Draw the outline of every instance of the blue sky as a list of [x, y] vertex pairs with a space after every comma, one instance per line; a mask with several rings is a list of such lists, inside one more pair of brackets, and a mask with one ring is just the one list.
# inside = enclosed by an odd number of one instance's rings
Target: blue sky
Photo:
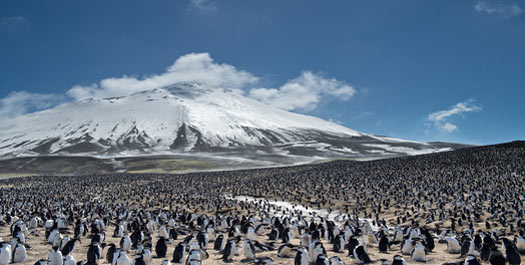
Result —
[[[273, 1], [219, 0], [157, 1], [52, 1], [2, 0], [0, 6], [0, 118], [8, 118], [88, 96], [100, 96], [127, 93], [125, 86], [130, 79], [141, 88], [158, 79], [180, 80], [180, 74], [203, 78], [217, 85], [240, 87], [249, 96], [284, 109], [317, 116], [363, 132], [417, 140], [489, 144], [525, 138], [525, 3], [519, 0], [458, 1], [454, 0], [342, 1]], [[118, 88], [109, 86], [107, 80], [118, 82]]]

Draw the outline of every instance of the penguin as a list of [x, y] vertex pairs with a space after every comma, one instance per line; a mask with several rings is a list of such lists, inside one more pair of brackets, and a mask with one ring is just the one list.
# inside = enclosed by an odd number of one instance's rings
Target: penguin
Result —
[[453, 237], [446, 237], [445, 239], [447, 243], [447, 251], [451, 254], [460, 254], [461, 252], [461, 247], [457, 239]]
[[380, 239], [378, 247], [379, 251], [379, 252], [384, 253], [388, 253], [390, 245], [389, 242], [388, 236], [384, 235]]
[[309, 260], [309, 256], [305, 248], [304, 247], [300, 247], [302, 248], [299, 248], [297, 253], [294, 259], [294, 265], [309, 265], [310, 261]]
[[58, 246], [54, 246], [50, 251], [48, 258], [49, 262], [47, 263], [50, 265], [63, 265], [63, 258], [62, 254], [59, 249]]
[[[111, 265], [130, 265], [130, 260], [128, 256], [127, 255], [125, 250], [119, 250], [117, 254], [114, 260], [115, 260], [114, 264]], [[89, 264], [89, 261], [88, 262]]]
[[207, 249], [208, 241], [208, 236], [207, 232], [199, 232], [198, 236], [197, 234], [197, 239], [199, 243], [199, 247], [204, 250]]
[[27, 254], [25, 245], [22, 243], [18, 242], [13, 249], [12, 258], [12, 262], [15, 263], [23, 263], [25, 262], [27, 258]]
[[[41, 259], [37, 261], [33, 264], [36, 265], [48, 265], [48, 260], [46, 259]], [[0, 264], [4, 264], [2, 263], [0, 263]]]
[[39, 224], [40, 225], [42, 221], [42, 219], [37, 216], [33, 216], [30, 221], [29, 226], [30, 229], [34, 229], [38, 228]]
[[466, 258], [463, 265], [481, 265], [481, 264], [477, 258], [476, 256], [468, 254]]
[[[525, 235], [515, 236], [514, 240], [516, 243], [516, 247], [521, 255], [525, 255]], [[525, 232], [521, 231], [520, 234]]]
[[187, 260], [186, 260], [185, 264], [188, 265], [198, 265], [202, 264], [202, 254], [201, 256], [202, 250], [198, 249], [193, 249], [189, 251]]
[[56, 246], [60, 250], [61, 243], [63, 238], [61, 234], [60, 233], [56, 233], [54, 239], [52, 239], [52, 246], [54, 247]]
[[285, 244], [290, 242], [291, 238], [291, 232], [290, 228], [286, 228], [283, 232], [282, 237], [282, 243], [284, 243]]
[[426, 250], [424, 246], [419, 242], [417, 242], [413, 251], [412, 252], [412, 260], [420, 262], [426, 262]]
[[407, 265], [406, 261], [404, 259], [401, 255], [394, 255], [393, 260], [391, 265]]
[[177, 263], [182, 263], [184, 260], [186, 252], [186, 250], [185, 246], [183, 242], [180, 242], [175, 248], [173, 253], [173, 257], [172, 262]]
[[165, 238], [163, 239], [168, 240], [169, 236], [169, 234], [166, 228], [166, 226], [162, 225], [159, 230], [159, 236]]
[[523, 230], [521, 230], [520, 233], [520, 235], [515, 237], [515, 240], [517, 249], [521, 255], [525, 255], [525, 231]]
[[125, 251], [129, 251], [130, 250], [132, 246], [132, 242], [130, 237], [128, 236], [130, 235], [125, 235], [121, 238], [120, 243], [120, 249]]
[[0, 251], [0, 265], [6, 265], [10, 263], [11, 257], [11, 245], [6, 242], [0, 242], [1, 246]]
[[250, 224], [247, 228], [246, 234], [246, 238], [250, 240], [254, 240], [255, 238], [255, 230], [253, 226], [251, 225]]
[[310, 234], [307, 232], [305, 232], [301, 237], [301, 242], [300, 244], [305, 247], [308, 247], [312, 242]]
[[260, 257], [255, 259], [254, 262], [255, 265], [274, 265], [274, 260], [270, 257]]
[[322, 254], [326, 255], [326, 251], [322, 243], [316, 240], [310, 246], [310, 259], [312, 263], [315, 263], [317, 260], [318, 256]]
[[403, 240], [403, 231], [398, 227], [396, 227], [395, 230], [393, 238], [392, 243], [393, 244], [401, 243]]
[[133, 256], [133, 260], [132, 265], [147, 265], [147, 263], [145, 262], [143, 254], [137, 254]]
[[468, 254], [471, 247], [474, 243], [470, 240], [465, 240], [462, 245], [461, 247], [460, 254], [460, 258], [462, 258], [466, 256]]
[[80, 240], [76, 238], [69, 240], [64, 246], [62, 249], [62, 254], [65, 256], [69, 255], [71, 252], [72, 254], [75, 249], [77, 240], [78, 241]]
[[491, 248], [490, 254], [489, 261], [491, 265], [505, 265], [506, 263], [506, 259], [496, 246], [495, 246]]
[[415, 239], [420, 237], [420, 229], [417, 227], [413, 228], [411, 228], [409, 234], [409, 238], [411, 239]]
[[151, 246], [146, 245], [146, 249], [145, 247], [140, 254], [141, 254], [144, 261], [146, 265], [150, 265], [151, 263], [152, 258], [152, 254], [150, 249], [149, 247]]
[[226, 243], [226, 241], [224, 237], [224, 235], [220, 234], [216, 239], [214, 242], [214, 250], [222, 251], [225, 247]]
[[172, 265], [170, 261], [168, 260], [163, 260], [161, 264], [162, 265]]
[[295, 247], [291, 244], [283, 244], [278, 248], [278, 252], [277, 256], [281, 258], [289, 258], [291, 254], [291, 252], [294, 248]]
[[345, 265], [345, 264], [339, 257], [335, 256], [334, 256], [329, 259], [330, 265]]
[[169, 230], [169, 242], [173, 242], [173, 240], [177, 240], [178, 238], [178, 234], [176, 230], [172, 228], [170, 229]]
[[91, 242], [92, 243], [103, 243], [105, 240], [105, 232], [103, 231], [99, 233], [93, 235]]
[[354, 256], [358, 264], [367, 264], [372, 262], [365, 249], [361, 244], [354, 249]]
[[415, 243], [412, 239], [408, 238], [401, 243], [401, 250], [402, 254], [407, 255], [411, 255], [415, 245]]
[[15, 238], [17, 238], [18, 239], [20, 243], [24, 243], [26, 242], [25, 240], [25, 236], [23, 232], [22, 231], [18, 231], [16, 234]]
[[115, 244], [112, 243], [108, 245], [109, 247], [106, 254], [106, 259], [107, 263], [112, 264], [115, 254], [118, 250]]
[[121, 238], [124, 234], [124, 226], [122, 224], [118, 224], [115, 228], [113, 235], [113, 237], [117, 238]]
[[70, 255], [66, 255], [65, 259], [64, 260], [63, 265], [76, 265], [76, 260]]
[[521, 264], [521, 259], [520, 254], [517, 249], [517, 248], [510, 240], [506, 238], [502, 238], [503, 243], [507, 260], [508, 260], [510, 265], [517, 265]]
[[481, 238], [480, 234], [476, 234], [474, 237], [474, 242], [476, 250], [477, 249], [481, 249], [483, 243], [483, 239]]
[[273, 230], [268, 234], [268, 240], [273, 241], [277, 240], [279, 237], [279, 230], [275, 229], [271, 229]]
[[429, 231], [425, 229], [423, 232], [424, 236], [425, 236], [425, 240], [424, 244], [428, 252], [432, 252], [435, 247], [435, 244], [433, 236], [431, 235]]
[[101, 249], [98, 243], [92, 243], [88, 246], [87, 257], [87, 264], [92, 265], [98, 264], [98, 260], [102, 257], [101, 250]]
[[157, 241], [155, 246], [155, 250], [157, 257], [162, 258], [166, 256], [167, 250], [166, 238], [162, 237], [159, 237], [158, 241]]
[[250, 241], [249, 239], [245, 239], [243, 243], [243, 249], [244, 255], [247, 260], [254, 260], [255, 258], [255, 250], [254, 246]]
[[495, 240], [490, 236], [485, 236], [483, 239], [483, 244], [485, 244], [489, 246], [491, 249], [496, 244]]
[[345, 244], [344, 236], [340, 234], [341, 235], [336, 236], [333, 242], [333, 251], [337, 253], [342, 253], [344, 252], [344, 248]]
[[229, 240], [226, 245], [225, 249], [224, 249], [222, 258], [224, 262], [229, 262], [233, 261], [233, 257], [236, 251], [236, 246], [235, 241], [231, 240]]
[[330, 265], [330, 261], [328, 259], [324, 254], [320, 254], [317, 258], [315, 262], [315, 265]]
[[351, 236], [349, 240], [349, 242], [347, 246], [348, 252], [349, 250], [349, 254], [348, 256], [354, 257], [354, 250], [360, 243], [358, 239], [354, 236]]
[[75, 225], [74, 232], [74, 236], [75, 238], [79, 238], [83, 236], [84, 234], [84, 228], [83, 224], [80, 223], [80, 221], [79, 219]]

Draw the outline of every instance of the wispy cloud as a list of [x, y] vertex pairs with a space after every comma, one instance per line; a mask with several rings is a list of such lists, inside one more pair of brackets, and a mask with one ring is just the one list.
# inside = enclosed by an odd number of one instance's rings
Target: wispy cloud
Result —
[[467, 101], [458, 103], [456, 105], [452, 106], [448, 109], [435, 112], [428, 115], [427, 119], [431, 122], [430, 125], [442, 131], [447, 132], [453, 132], [458, 128], [457, 125], [452, 123], [455, 117], [464, 115], [464, 113], [481, 111], [481, 107], [479, 107], [473, 104], [474, 102], [472, 99]]
[[30, 28], [30, 24], [27, 19], [21, 16], [12, 16], [10, 17], [5, 17], [0, 19], [0, 31], [20, 32], [23, 31], [27, 30]]
[[374, 112], [369, 111], [366, 111], [362, 112], [352, 117], [352, 120], [355, 120], [368, 119], [373, 116], [375, 115]]
[[0, 119], [12, 118], [27, 113], [45, 109], [52, 107], [58, 104], [63, 103], [66, 99], [65, 95], [47, 94], [26, 92], [24, 91], [19, 91], [15, 92], [12, 92], [5, 97], [0, 100]]
[[278, 108], [289, 110], [310, 111], [316, 108], [323, 98], [330, 96], [335, 97], [341, 100], [346, 101], [350, 99], [356, 92], [354, 88], [344, 82], [331, 78], [326, 78], [319, 74], [312, 73], [311, 71], [305, 71], [298, 77], [290, 80], [279, 88], [254, 88], [249, 91], [249, 96], [260, 101]]
[[518, 5], [514, 4], [510, 5], [505, 5], [497, 3], [494, 3], [482, 1], [483, 2], [478, 2], [474, 7], [474, 9], [478, 12], [487, 14], [492, 15], [498, 15], [503, 17], [507, 19], [521, 14], [522, 13], [522, 9]]
[[195, 10], [195, 9], [201, 12], [205, 12], [208, 13], [213, 12], [217, 12], [219, 9], [217, 5], [214, 1], [210, 0], [190, 0], [189, 3], [189, 9], [191, 10]]

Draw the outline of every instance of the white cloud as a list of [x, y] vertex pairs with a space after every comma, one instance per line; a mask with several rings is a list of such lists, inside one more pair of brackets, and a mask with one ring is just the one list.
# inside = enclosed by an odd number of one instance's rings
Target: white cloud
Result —
[[446, 132], [450, 132], [454, 131], [458, 128], [457, 125], [450, 123], [454, 118], [459, 115], [461, 116], [465, 113], [470, 112], [476, 112], [481, 110], [481, 108], [473, 104], [474, 100], [470, 100], [458, 103], [447, 110], [443, 110], [432, 113], [427, 116], [428, 120], [432, 122], [433, 126], [441, 130]]
[[182, 82], [197, 82], [214, 86], [229, 88], [242, 88], [249, 84], [255, 84], [259, 79], [252, 74], [245, 71], [236, 69], [233, 65], [215, 63], [208, 53], [190, 53], [178, 58], [173, 65], [169, 66], [164, 73], [157, 75], [153, 75], [140, 79], [135, 77], [125, 76], [118, 78], [110, 78], [104, 79], [97, 84], [93, 84], [86, 86], [75, 86], [68, 91], [67, 95], [77, 100], [93, 97], [99, 98], [128, 95], [140, 91], [171, 85]]
[[310, 111], [316, 108], [323, 98], [327, 96], [332, 96], [344, 101], [348, 100], [356, 93], [355, 89], [351, 86], [334, 78], [328, 79], [318, 74], [313, 73], [309, 71], [304, 71], [300, 76], [289, 81], [277, 89], [275, 88], [254, 88], [249, 91], [250, 97], [272, 106], [286, 110], [293, 110]]
[[65, 95], [42, 94], [23, 92], [13, 92], [6, 97], [0, 100], [0, 118], [10, 118], [27, 113], [52, 107], [67, 101], [78, 101], [89, 98], [103, 98], [129, 95], [141, 91], [174, 85], [183, 82], [195, 82], [207, 85], [211, 87], [229, 88], [243, 93], [247, 96], [272, 106], [286, 110], [307, 112], [316, 109], [320, 102], [328, 98], [333, 98], [344, 101], [348, 100], [357, 92], [354, 88], [346, 83], [333, 78], [326, 78], [310, 71], [303, 71], [300, 76], [290, 80], [278, 88], [266, 88], [258, 86], [259, 80], [257, 76], [228, 64], [221, 64], [214, 61], [208, 53], [190, 53], [180, 57], [162, 73], [143, 77], [126, 76], [107, 78], [91, 85], [77, 85], [68, 90]]
[[65, 97], [62, 95], [49, 94], [33, 93], [22, 91], [17, 92], [12, 92], [5, 97], [0, 100], [0, 119], [5, 119], [14, 117], [31, 112], [39, 110], [43, 110], [56, 105], [64, 101]]
[[521, 14], [522, 13], [522, 9], [517, 5], [513, 4], [514, 5], [505, 5], [496, 3], [492, 3], [483, 1], [482, 2], [478, 2], [474, 7], [474, 8], [477, 12], [484, 13], [491, 15], [499, 15], [504, 17], [505, 18], [510, 18]]
[[216, 12], [218, 11], [218, 7], [215, 2], [214, 2], [211, 0], [190, 0], [189, 5], [190, 3], [190, 9], [197, 9], [198, 11], [205, 12]]
[[30, 24], [27, 20], [26, 18], [19, 16], [12, 16], [10, 17], [5, 17], [1, 19], [0, 20], [0, 31], [7, 31], [18, 32], [27, 30], [30, 28]]
[[356, 92], [353, 87], [333, 78], [327, 78], [309, 71], [305, 71], [298, 77], [290, 80], [279, 88], [253, 88], [260, 79], [249, 72], [238, 69], [231, 65], [215, 63], [208, 53], [191, 53], [180, 57], [162, 74], [148, 76], [140, 79], [135, 77], [125, 76], [118, 78], [111, 78], [103, 79], [99, 83], [86, 86], [75, 86], [68, 91], [67, 95], [76, 100], [80, 100], [93, 97], [97, 98], [123, 96], [145, 90], [167, 86], [182, 82], [197, 82], [219, 87], [239, 89], [248, 90], [248, 96], [267, 104], [286, 110], [293, 110], [310, 111], [316, 108], [325, 97], [332, 96], [344, 101], [349, 100]]

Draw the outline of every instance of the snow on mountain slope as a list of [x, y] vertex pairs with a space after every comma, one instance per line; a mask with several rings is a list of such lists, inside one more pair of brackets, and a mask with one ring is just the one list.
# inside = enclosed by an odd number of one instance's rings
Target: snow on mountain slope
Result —
[[174, 86], [144, 91], [123, 97], [85, 100], [80, 102], [63, 104], [55, 108], [2, 121], [0, 125], [0, 156], [4, 158], [37, 155], [67, 155], [76, 154], [102, 156], [114, 156], [154, 154], [213, 153], [235, 153], [240, 156], [255, 156], [259, 154], [269, 154], [312, 157], [360, 156], [423, 153], [450, 150], [450, 147], [435, 147], [431, 144], [367, 135], [318, 118], [289, 112], [274, 108], [245, 97], [238, 91], [219, 88], [212, 88], [197, 84], [179, 84]]

